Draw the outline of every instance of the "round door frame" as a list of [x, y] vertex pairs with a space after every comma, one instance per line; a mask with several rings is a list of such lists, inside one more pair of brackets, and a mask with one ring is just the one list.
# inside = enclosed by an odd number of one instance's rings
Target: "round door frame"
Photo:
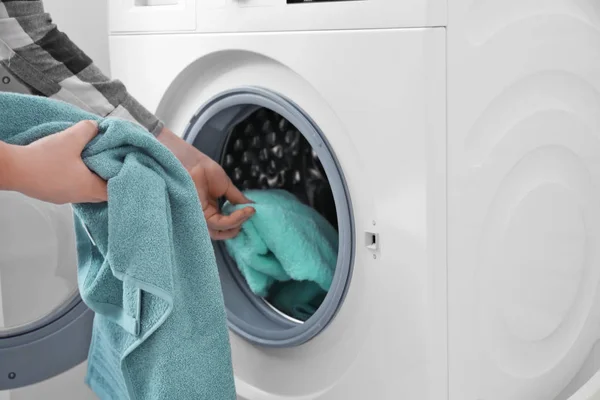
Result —
[[54, 315], [52, 320], [44, 326], [12, 336], [0, 338], [0, 391], [13, 389], [37, 383], [53, 377], [72, 368], [81, 363], [87, 358], [91, 337], [94, 314], [83, 302], [78, 295], [70, 304], [70, 308], [64, 313], [60, 315]]
[[[252, 86], [245, 86], [224, 91], [211, 98], [197, 110], [184, 130], [183, 138], [219, 163], [227, 136], [222, 134], [219, 115], [238, 106], [251, 106], [268, 108], [288, 120], [307, 140], [318, 156], [326, 172], [334, 195], [339, 231], [339, 244], [336, 271], [331, 288], [322, 305], [310, 319], [301, 324], [295, 323], [274, 310], [262, 299], [251, 292], [222, 243], [218, 242], [214, 243], [215, 252], [224, 294], [229, 328], [238, 335], [257, 345], [267, 347], [290, 347], [299, 346], [309, 341], [322, 332], [333, 320], [342, 306], [350, 284], [354, 265], [355, 235], [355, 225], [350, 193], [340, 164], [331, 145], [316, 123], [301, 107], [285, 96], [268, 89]], [[219, 129], [211, 129], [210, 123], [215, 117], [219, 119]], [[199, 134], [207, 127], [211, 130], [204, 135]], [[228, 277], [227, 282], [222, 281], [224, 276]]]
[[[53, 313], [41, 319], [20, 328], [10, 330], [4, 335], [0, 336], [0, 391], [13, 389], [37, 383], [53, 377], [72, 368], [86, 360], [91, 340], [91, 335], [94, 313], [85, 305], [80, 296], [76, 295]], [[10, 92], [30, 94], [30, 90], [11, 74], [7, 69], [0, 65], [0, 77], [2, 81], [0, 92]]]

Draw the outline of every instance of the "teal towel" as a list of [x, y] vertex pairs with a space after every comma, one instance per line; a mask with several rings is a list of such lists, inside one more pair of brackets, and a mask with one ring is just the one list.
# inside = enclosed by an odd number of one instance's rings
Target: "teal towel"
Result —
[[[304, 321], [314, 313], [321, 303], [330, 287], [336, 267], [338, 246], [338, 234], [328, 221], [313, 209], [303, 204], [290, 193], [280, 190], [246, 191], [245, 195], [254, 202], [255, 214], [252, 218], [243, 224], [240, 234], [234, 238], [226, 241], [226, 247], [248, 284], [253, 293], [265, 298], [281, 311], [297, 319]], [[226, 215], [243, 206], [226, 203], [222, 209]]]
[[103, 120], [66, 104], [44, 98], [0, 93], [0, 140], [13, 144], [24, 145], [64, 129], [83, 119], [98, 120], [100, 133], [86, 148], [82, 155], [87, 166], [108, 182], [108, 203], [73, 205], [76, 218], [79, 288], [83, 300], [96, 313], [90, 350], [87, 382], [100, 398], [108, 400], [195, 399], [234, 400], [235, 392], [225, 311], [214, 255], [202, 210], [191, 178], [172, 153], [146, 131], [132, 123], [114, 119]]

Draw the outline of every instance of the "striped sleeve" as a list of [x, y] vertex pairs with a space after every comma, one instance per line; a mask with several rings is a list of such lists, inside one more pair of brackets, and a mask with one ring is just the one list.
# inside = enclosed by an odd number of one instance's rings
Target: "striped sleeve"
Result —
[[45, 13], [42, 1], [32, 0], [0, 0], [0, 64], [30, 90], [31, 94], [41, 95], [70, 103], [101, 117], [115, 117], [136, 122], [155, 135], [159, 134], [163, 127], [162, 123], [131, 96], [120, 81], [108, 78], [98, 69], [90, 58], [69, 39], [67, 35], [59, 31], [48, 13]]

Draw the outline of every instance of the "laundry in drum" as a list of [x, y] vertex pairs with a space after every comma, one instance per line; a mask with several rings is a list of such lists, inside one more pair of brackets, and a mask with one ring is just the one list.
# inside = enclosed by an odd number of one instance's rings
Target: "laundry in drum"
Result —
[[[332, 224], [315, 210], [299, 201], [294, 195], [284, 190], [276, 189], [267, 190], [249, 190], [244, 193], [251, 200], [256, 211], [253, 217], [243, 224], [240, 234], [225, 243], [227, 249], [253, 293], [264, 298], [280, 311], [297, 320], [305, 321], [314, 314], [324, 299], [331, 285], [337, 261], [338, 235]], [[244, 206], [227, 203], [223, 206], [223, 213], [228, 214]]]

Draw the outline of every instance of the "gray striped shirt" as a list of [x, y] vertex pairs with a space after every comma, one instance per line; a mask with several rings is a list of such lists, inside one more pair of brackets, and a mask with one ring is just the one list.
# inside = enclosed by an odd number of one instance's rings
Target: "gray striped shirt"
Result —
[[[101, 117], [114, 117], [137, 122], [155, 135], [159, 134], [163, 127], [162, 123], [131, 96], [120, 81], [108, 78], [95, 66], [92, 60], [63, 33], [59, 31], [48, 13], [45, 13], [42, 1], [32, 0], [0, 0], [0, 65], [12, 75], [0, 78], [0, 91], [10, 91], [17, 82], [31, 94], [44, 96], [70, 103]], [[13, 79], [17, 81], [10, 84]]]

